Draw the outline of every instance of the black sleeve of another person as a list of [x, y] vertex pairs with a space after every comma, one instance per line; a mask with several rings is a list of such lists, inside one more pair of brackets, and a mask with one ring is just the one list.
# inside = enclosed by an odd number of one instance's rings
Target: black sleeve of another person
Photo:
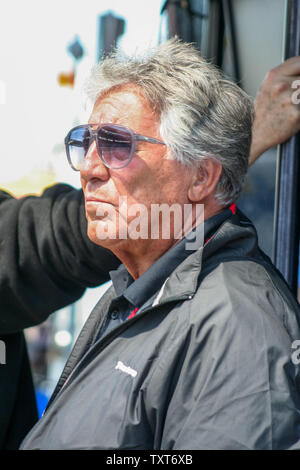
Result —
[[38, 419], [34, 390], [25, 341], [22, 330], [45, 320], [50, 313], [77, 300], [83, 293], [86, 287], [93, 287], [108, 280], [110, 270], [119, 266], [119, 261], [108, 251], [90, 242], [86, 234], [86, 224], [82, 191], [74, 189], [67, 185], [59, 184], [44, 191], [41, 197], [30, 196], [20, 199], [15, 199], [4, 191], [0, 191], [0, 340], [4, 341], [6, 349], [5, 363], [0, 363], [0, 449], [17, 449], [25, 436]]
[[57, 184], [45, 190], [40, 197], [32, 196], [17, 199], [0, 190], [0, 335], [15, 333], [44, 321], [50, 313], [75, 301], [83, 295], [85, 288], [99, 285], [109, 279], [109, 271], [116, 268], [121, 262], [107, 250], [94, 244], [88, 239], [86, 231], [87, 227], [84, 209], [83, 192], [64, 184]]

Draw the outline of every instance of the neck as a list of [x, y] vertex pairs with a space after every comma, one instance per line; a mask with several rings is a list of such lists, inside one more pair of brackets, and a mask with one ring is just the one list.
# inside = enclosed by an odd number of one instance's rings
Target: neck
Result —
[[132, 244], [128, 243], [128, 246], [116, 247], [111, 251], [119, 258], [135, 281], [138, 278], [167, 251], [179, 240], [160, 240], [134, 240]]

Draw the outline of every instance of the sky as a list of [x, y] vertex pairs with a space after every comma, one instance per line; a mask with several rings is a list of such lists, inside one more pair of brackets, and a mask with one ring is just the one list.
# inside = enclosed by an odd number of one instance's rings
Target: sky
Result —
[[[96, 59], [97, 15], [110, 11], [126, 19], [127, 23], [125, 33], [120, 41], [120, 47], [128, 53], [136, 49], [157, 44], [161, 19], [159, 13], [162, 0], [89, 0], [84, 3], [77, 0], [54, 0], [50, 1], [30, 0], [17, 0], [13, 2], [0, 2], [0, 124], [2, 140], [0, 154], [1, 167], [0, 176], [0, 187], [9, 187], [10, 183], [26, 175], [39, 177], [39, 173], [51, 168], [55, 173], [55, 179], [79, 186], [79, 176], [68, 167], [64, 151], [63, 140], [69, 129], [86, 118], [88, 112], [83, 110], [81, 89], [83, 81]], [[58, 86], [57, 75], [62, 72], [72, 72], [73, 62], [65, 47], [78, 35], [86, 52], [85, 56], [78, 66], [75, 89]]]

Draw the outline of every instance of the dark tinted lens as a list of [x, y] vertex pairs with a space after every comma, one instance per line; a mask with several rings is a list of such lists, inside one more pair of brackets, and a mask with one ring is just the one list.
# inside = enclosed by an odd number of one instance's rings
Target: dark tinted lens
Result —
[[117, 126], [111, 126], [105, 125], [99, 129], [98, 135], [99, 151], [101, 154], [104, 161], [112, 168], [121, 168], [125, 166], [130, 158], [133, 141], [133, 137], [130, 131], [125, 128]]
[[66, 143], [68, 147], [69, 153], [70, 162], [74, 170], [79, 170], [89, 147], [90, 139], [90, 134], [88, 128], [84, 127], [79, 127], [72, 130], [69, 135]]

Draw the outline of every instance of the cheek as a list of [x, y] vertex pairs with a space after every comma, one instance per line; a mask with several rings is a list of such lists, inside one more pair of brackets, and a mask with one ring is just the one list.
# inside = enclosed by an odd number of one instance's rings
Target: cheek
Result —
[[171, 203], [177, 199], [181, 190], [181, 186], [179, 182], [175, 180], [173, 175], [167, 174], [163, 172], [156, 172], [150, 173], [148, 172], [131, 186], [129, 192], [130, 198], [133, 202], [142, 203], [148, 206], [152, 204]]
[[166, 168], [162, 167], [158, 173], [157, 172], [157, 177], [152, 186], [153, 188], [153, 192], [165, 202], [171, 204], [175, 202], [180, 202], [186, 199], [187, 185], [184, 171], [179, 171], [171, 165], [166, 164]]
[[174, 161], [170, 160], [155, 159], [154, 155], [148, 164], [140, 158], [133, 159], [130, 165], [119, 172], [115, 171], [111, 171], [111, 176], [114, 181], [116, 193], [120, 196], [127, 196], [128, 201], [132, 203], [141, 203], [147, 205], [154, 203], [158, 204], [163, 202], [171, 204], [174, 202], [187, 202], [187, 189], [190, 176], [187, 170]]
[[80, 176], [80, 181], [82, 190], [84, 191], [86, 186], [86, 181], [82, 178], [84, 177]]

